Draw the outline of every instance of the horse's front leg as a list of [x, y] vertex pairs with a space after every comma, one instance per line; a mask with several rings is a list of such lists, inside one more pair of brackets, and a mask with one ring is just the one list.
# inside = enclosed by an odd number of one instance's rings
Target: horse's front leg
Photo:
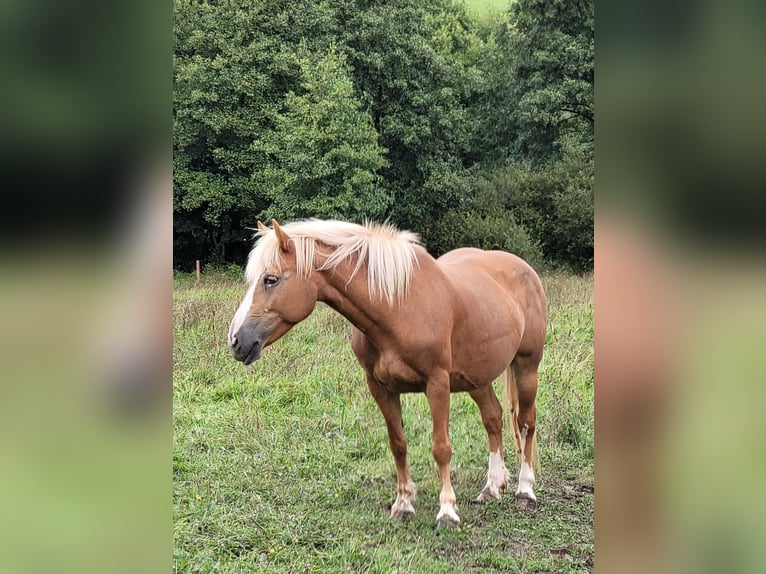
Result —
[[460, 521], [457, 511], [455, 494], [451, 484], [450, 471], [450, 464], [452, 452], [448, 433], [450, 400], [450, 384], [448, 372], [444, 371], [430, 378], [427, 384], [426, 393], [431, 411], [433, 422], [432, 453], [437, 464], [441, 482], [440, 501], [440, 509], [437, 515], [437, 525], [455, 528], [459, 525]]
[[371, 393], [375, 399], [385, 419], [389, 439], [389, 443], [395, 462], [397, 474], [397, 497], [391, 508], [391, 517], [399, 520], [408, 518], [414, 515], [415, 511], [412, 503], [416, 495], [415, 485], [411, 479], [407, 462], [407, 445], [403, 430], [400, 395], [392, 393], [378, 383], [368, 374], [367, 383]]

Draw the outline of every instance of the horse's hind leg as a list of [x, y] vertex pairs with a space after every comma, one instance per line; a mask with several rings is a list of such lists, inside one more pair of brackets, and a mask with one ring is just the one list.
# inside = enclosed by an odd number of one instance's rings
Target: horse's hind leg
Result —
[[391, 508], [391, 517], [395, 519], [405, 519], [414, 515], [415, 511], [412, 503], [416, 494], [416, 488], [410, 476], [407, 460], [407, 445], [403, 430], [400, 396], [392, 393], [380, 385], [368, 375], [367, 382], [370, 391], [377, 403], [385, 419], [389, 439], [389, 443], [395, 462], [397, 474], [397, 497]]
[[521, 446], [519, 479], [516, 491], [517, 504], [523, 508], [534, 508], [536, 504], [536, 497], [533, 490], [535, 479], [534, 471], [532, 465], [537, 454], [536, 449], [536, 408], [535, 404], [538, 382], [538, 372], [539, 357], [527, 356], [517, 356], [511, 365], [514, 376], [518, 400], [517, 424], [519, 429]]
[[502, 409], [491, 383], [468, 393], [478, 406], [481, 414], [482, 421], [487, 432], [489, 447], [489, 459], [487, 483], [477, 497], [475, 502], [483, 502], [491, 498], [500, 499], [501, 493], [506, 487], [509, 481], [509, 475], [504, 463], [502, 436]]

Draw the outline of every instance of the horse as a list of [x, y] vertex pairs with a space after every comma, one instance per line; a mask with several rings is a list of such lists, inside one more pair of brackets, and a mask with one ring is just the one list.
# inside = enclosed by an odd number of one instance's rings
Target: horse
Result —
[[532, 462], [536, 459], [536, 401], [538, 375], [547, 329], [547, 303], [540, 278], [530, 265], [511, 253], [460, 247], [435, 259], [424, 249], [417, 234], [399, 230], [392, 225], [368, 222], [362, 225], [342, 221], [309, 219], [280, 225], [273, 219], [271, 229], [258, 221], [257, 239], [245, 267], [247, 290], [229, 326], [228, 341], [233, 357], [247, 365], [260, 358], [262, 351], [311, 314], [320, 300], [353, 323], [351, 347], [366, 376], [367, 386], [384, 417], [397, 475], [396, 497], [389, 514], [399, 521], [413, 516], [416, 488], [409, 473], [400, 399], [402, 393], [425, 392], [432, 416], [432, 454], [438, 468], [441, 485], [437, 526], [458, 527], [460, 520], [450, 476], [451, 448], [448, 429], [451, 392], [467, 392], [477, 405], [488, 437], [489, 455], [487, 482], [476, 498], [477, 503], [499, 498], [511, 479], [503, 455], [502, 408], [492, 384], [502, 374], [520, 468], [515, 494], [518, 507], [535, 508], [537, 499], [533, 489], [535, 478]]

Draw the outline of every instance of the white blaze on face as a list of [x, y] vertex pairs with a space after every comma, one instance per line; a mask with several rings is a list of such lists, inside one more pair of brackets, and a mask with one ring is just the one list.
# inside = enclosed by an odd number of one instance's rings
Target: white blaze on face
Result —
[[247, 316], [247, 314], [252, 304], [252, 299], [256, 285], [255, 281], [250, 287], [244, 297], [231, 323], [228, 335], [228, 342], [231, 347], [234, 343], [234, 335], [239, 329], [244, 322]]
[[533, 500], [537, 500], [532, 487], [535, 481], [534, 472], [529, 463], [525, 457], [525, 450], [526, 438], [528, 431], [528, 427], [526, 426], [520, 430], [521, 440], [521, 450], [522, 452], [521, 461], [522, 459], [519, 477], [518, 487], [516, 491], [517, 496], [522, 493], [526, 495]]

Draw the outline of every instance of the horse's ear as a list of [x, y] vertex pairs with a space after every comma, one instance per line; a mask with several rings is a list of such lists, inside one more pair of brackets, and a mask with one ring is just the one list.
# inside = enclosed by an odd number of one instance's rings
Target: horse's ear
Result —
[[266, 233], [268, 230], [268, 228], [259, 220], [258, 219], [257, 224], [258, 230], [262, 233]]
[[281, 251], [288, 252], [290, 247], [289, 244], [289, 237], [280, 227], [275, 219], [272, 219], [272, 225], [278, 239], [279, 244]]

